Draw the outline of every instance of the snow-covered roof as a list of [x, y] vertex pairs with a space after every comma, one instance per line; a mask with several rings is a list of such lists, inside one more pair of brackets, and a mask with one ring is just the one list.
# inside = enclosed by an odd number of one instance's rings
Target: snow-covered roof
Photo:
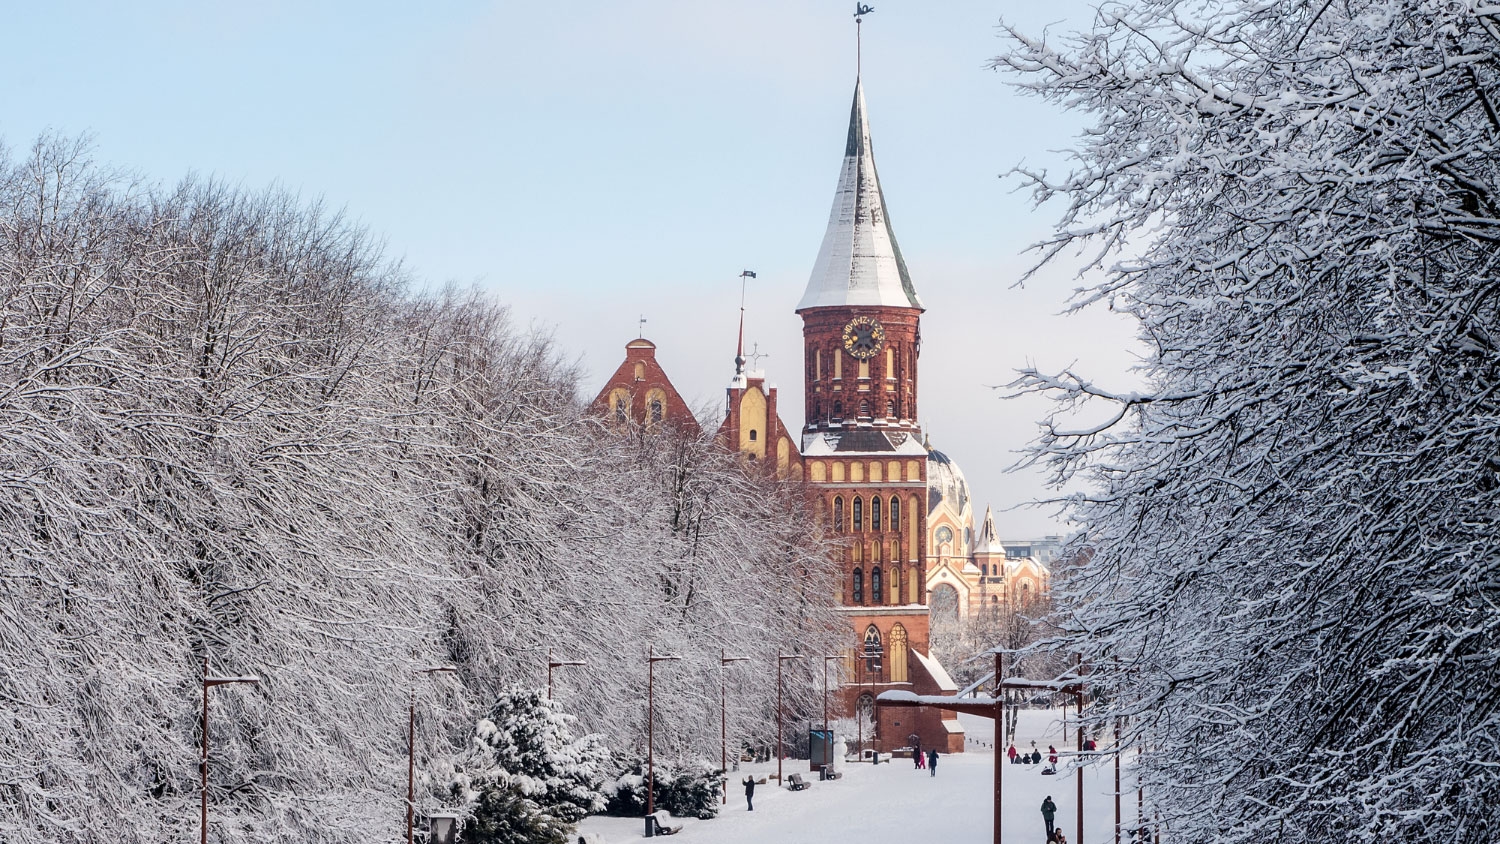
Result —
[[843, 164], [825, 236], [798, 311], [811, 308], [857, 305], [923, 308], [899, 249], [885, 205], [876, 170], [861, 83], [857, 79]]
[[990, 508], [987, 506], [981, 530], [974, 549], [976, 553], [1005, 554], [1005, 550], [996, 532]]
[[824, 456], [878, 455], [883, 456], [928, 456], [920, 438], [905, 430], [890, 430], [862, 427], [853, 430], [805, 433], [802, 438], [802, 453], [805, 458]]
[[940, 690], [956, 692], [958, 688], [955, 682], [937, 660], [923, 654], [913, 647], [910, 652], [915, 655], [924, 668], [937, 684]]

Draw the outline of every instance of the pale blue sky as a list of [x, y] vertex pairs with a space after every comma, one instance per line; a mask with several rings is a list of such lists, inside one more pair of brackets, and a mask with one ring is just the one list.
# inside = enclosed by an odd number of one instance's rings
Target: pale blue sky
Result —
[[[347, 208], [427, 283], [478, 283], [514, 305], [518, 320], [547, 328], [588, 367], [591, 390], [616, 366], [642, 312], [665, 367], [688, 400], [717, 408], [731, 371], [740, 269], [757, 270], [746, 331], [770, 356], [761, 364], [782, 388], [786, 422], [800, 426], [800, 320], [792, 312], [818, 250], [840, 165], [854, 78], [853, 2], [809, 2], [299, 3], [260, 0], [232, 5], [183, 2], [18, 4], [6, 11], [7, 50], [0, 54], [0, 136], [14, 150], [45, 130], [95, 135], [97, 158], [169, 184], [190, 170], [254, 188], [275, 184]], [[1011, 286], [1030, 260], [1020, 250], [1046, 234], [1056, 210], [1037, 211], [999, 175], [1020, 161], [1066, 166], [1054, 151], [1072, 143], [1078, 120], [1013, 92], [985, 63], [1003, 47], [994, 27], [1001, 17], [1035, 31], [1083, 26], [1092, 12], [1079, 0], [1046, 3], [877, 0], [865, 24], [864, 78], [877, 159], [893, 225], [925, 304], [920, 406], [935, 445], [953, 456], [969, 476], [978, 506], [1010, 507], [1042, 493], [1035, 474], [1002, 472], [1033, 433], [1041, 402], [1000, 402], [990, 389], [1028, 360], [1055, 367], [1080, 360], [1085, 369], [1116, 378], [1128, 364], [1129, 326], [1105, 314], [1057, 318], [1073, 282], [1067, 270], [1052, 271], [1023, 291]], [[996, 513], [1003, 534], [1040, 534], [1058, 529], [1041, 512]]]

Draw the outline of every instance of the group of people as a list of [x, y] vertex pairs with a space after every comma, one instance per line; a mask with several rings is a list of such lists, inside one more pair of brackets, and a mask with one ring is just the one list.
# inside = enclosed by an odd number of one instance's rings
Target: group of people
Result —
[[935, 776], [936, 767], [939, 754], [935, 748], [930, 748], [924, 753], [920, 745], [913, 743], [912, 755], [914, 762], [914, 768], [919, 770], [925, 767], [929, 770], [931, 776]]
[[1048, 844], [1067, 844], [1067, 840], [1062, 830], [1054, 825], [1057, 808], [1050, 795], [1047, 795], [1041, 805], [1041, 811], [1046, 827]]
[[[1012, 764], [1040, 764], [1043, 758], [1041, 752], [1036, 747], [1036, 743], [1033, 741], [1031, 753], [1019, 753], [1013, 743], [1007, 749], [1007, 755]], [[1049, 744], [1047, 758], [1050, 770], [1055, 770], [1058, 759], [1058, 752], [1054, 746]]]

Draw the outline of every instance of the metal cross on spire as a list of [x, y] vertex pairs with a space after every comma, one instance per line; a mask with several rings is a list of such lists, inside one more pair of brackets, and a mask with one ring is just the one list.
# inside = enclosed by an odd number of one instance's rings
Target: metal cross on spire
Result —
[[856, 12], [854, 15], [856, 23], [857, 63], [857, 79], [861, 73], [862, 58], [862, 17], [873, 12], [874, 7], [861, 3], [856, 3]]
[[758, 342], [753, 345], [752, 353], [748, 356], [751, 361], [754, 368], [758, 370], [759, 368], [759, 359], [766, 357], [770, 357], [769, 353], [758, 353]]

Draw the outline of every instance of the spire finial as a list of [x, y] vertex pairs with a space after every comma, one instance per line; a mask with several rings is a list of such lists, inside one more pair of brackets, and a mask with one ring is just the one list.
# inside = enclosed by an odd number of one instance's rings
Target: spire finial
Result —
[[755, 272], [750, 270], [743, 270], [740, 275], [742, 285], [737, 346], [735, 361], [736, 369], [734, 373], [738, 376], [744, 374], [743, 332], [745, 309], [745, 297], [747, 280], [757, 277]]
[[873, 7], [862, 3], [857, 2], [855, 15], [856, 27], [857, 57], [857, 79], [859, 78], [862, 64], [862, 17], [874, 11]]
[[765, 357], [769, 357], [769, 353], [758, 353], [758, 342], [754, 344], [752, 352], [749, 356], [753, 366], [758, 370], [759, 368], [759, 360]]
[[644, 333], [644, 325], [646, 324], [647, 320], [642, 313], [638, 320], [639, 326], [638, 339], [643, 339]]

